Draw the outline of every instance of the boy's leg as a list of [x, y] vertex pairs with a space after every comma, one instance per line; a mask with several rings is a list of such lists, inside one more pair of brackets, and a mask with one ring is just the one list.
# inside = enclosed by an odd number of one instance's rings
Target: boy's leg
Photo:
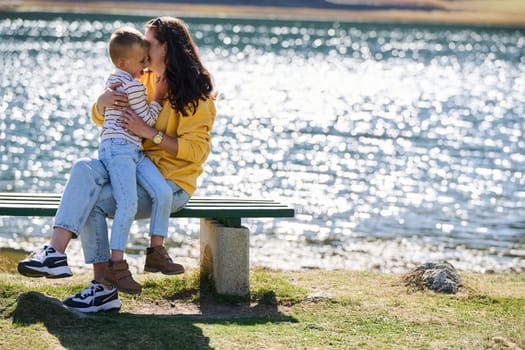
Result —
[[99, 148], [99, 156], [105, 167], [109, 175], [112, 190], [112, 194], [117, 204], [111, 230], [110, 249], [124, 252], [130, 230], [137, 210], [137, 178], [136, 176], [137, 146], [125, 140], [115, 139], [110, 139], [102, 142]]
[[113, 197], [114, 197], [117, 204], [112, 226], [110, 243], [111, 253], [111, 258], [104, 273], [102, 282], [107, 285], [113, 285], [120, 291], [132, 294], [137, 294], [141, 292], [141, 286], [133, 278], [126, 260], [124, 260], [124, 252], [130, 231], [137, 209], [137, 181], [136, 175], [137, 147], [133, 144], [129, 142], [121, 140], [109, 140], [109, 142], [105, 141], [101, 144], [102, 151], [99, 154], [109, 174]]
[[119, 157], [111, 162], [111, 166], [107, 168], [109, 173], [112, 192], [116, 202], [116, 211], [113, 220], [111, 230], [110, 249], [124, 251], [125, 249], [129, 234], [137, 209], [137, 188], [135, 168], [135, 163], [132, 158]]
[[161, 272], [168, 275], [172, 275], [179, 274], [184, 272], [184, 267], [180, 264], [174, 263], [164, 247], [164, 240], [167, 236], [170, 212], [180, 210], [187, 202], [190, 198], [177, 185], [172, 182], [167, 182], [149, 159], [145, 157], [139, 164], [137, 170], [137, 179], [142, 186], [148, 192], [152, 199], [152, 207], [150, 231], [150, 246], [147, 250], [146, 260], [144, 270], [150, 272]]
[[137, 181], [148, 193], [151, 198], [152, 203], [150, 227], [150, 235], [158, 235], [167, 238], [169, 222], [169, 218], [171, 211], [171, 207], [173, 195], [172, 190], [156, 166], [151, 161], [148, 157], [143, 156], [137, 164]]

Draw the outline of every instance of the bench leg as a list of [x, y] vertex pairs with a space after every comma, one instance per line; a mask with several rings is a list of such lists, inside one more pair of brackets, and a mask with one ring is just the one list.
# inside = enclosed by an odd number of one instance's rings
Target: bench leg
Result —
[[200, 260], [201, 272], [211, 274], [218, 294], [245, 296], [249, 294], [249, 230], [244, 227], [237, 228], [233, 227], [226, 227], [214, 220], [206, 219], [201, 219], [200, 224]]

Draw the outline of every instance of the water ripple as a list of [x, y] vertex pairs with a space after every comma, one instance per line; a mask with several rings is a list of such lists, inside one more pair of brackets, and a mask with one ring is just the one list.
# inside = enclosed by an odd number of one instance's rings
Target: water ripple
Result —
[[[525, 270], [525, 147], [524, 136], [525, 93], [525, 32], [521, 29], [387, 24], [201, 19], [187, 19], [207, 66], [213, 72], [221, 95], [212, 144], [213, 149], [196, 195], [273, 197], [294, 205], [298, 216], [293, 220], [248, 220], [246, 224], [255, 232], [253, 261], [268, 265], [272, 258], [268, 245], [276, 249], [285, 241], [287, 247], [305, 252], [280, 261], [281, 267], [294, 260], [296, 266], [375, 268], [396, 271], [431, 258], [447, 258], [468, 270]], [[0, 73], [0, 145], [0, 191], [61, 191], [74, 159], [94, 155], [98, 142], [97, 128], [90, 122], [90, 108], [110, 68], [105, 45], [112, 30], [124, 24], [142, 28], [147, 18], [105, 16], [7, 13], [0, 21], [0, 66], [11, 68]], [[11, 244], [17, 239], [38, 236], [41, 229], [18, 219], [0, 218], [2, 238]], [[174, 232], [172, 245], [181, 246], [199, 231], [195, 223], [183, 223]], [[144, 223], [134, 227], [132, 244], [144, 243]]]

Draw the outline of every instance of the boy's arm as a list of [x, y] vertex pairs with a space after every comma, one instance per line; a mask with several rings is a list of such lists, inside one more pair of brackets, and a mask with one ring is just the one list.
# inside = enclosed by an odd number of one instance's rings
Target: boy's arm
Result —
[[153, 100], [149, 106], [147, 102], [146, 90], [145, 86], [141, 83], [137, 81], [134, 81], [129, 84], [125, 85], [124, 88], [128, 96], [128, 100], [130, 108], [136, 113], [150, 126], [154, 126], [154, 125], [162, 108], [158, 100]]

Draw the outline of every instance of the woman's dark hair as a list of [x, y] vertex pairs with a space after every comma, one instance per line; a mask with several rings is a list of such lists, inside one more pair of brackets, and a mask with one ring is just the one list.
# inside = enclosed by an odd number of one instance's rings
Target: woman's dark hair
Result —
[[159, 17], [148, 22], [146, 26], [147, 29], [153, 29], [155, 38], [162, 44], [167, 43], [167, 50], [165, 58], [166, 70], [166, 78], [168, 85], [168, 96], [171, 106], [176, 110], [181, 112], [183, 116], [187, 116], [195, 114], [199, 101], [212, 96], [213, 86], [211, 74], [203, 65], [198, 54], [196, 46], [188, 30], [186, 25], [182, 20], [172, 17]]

